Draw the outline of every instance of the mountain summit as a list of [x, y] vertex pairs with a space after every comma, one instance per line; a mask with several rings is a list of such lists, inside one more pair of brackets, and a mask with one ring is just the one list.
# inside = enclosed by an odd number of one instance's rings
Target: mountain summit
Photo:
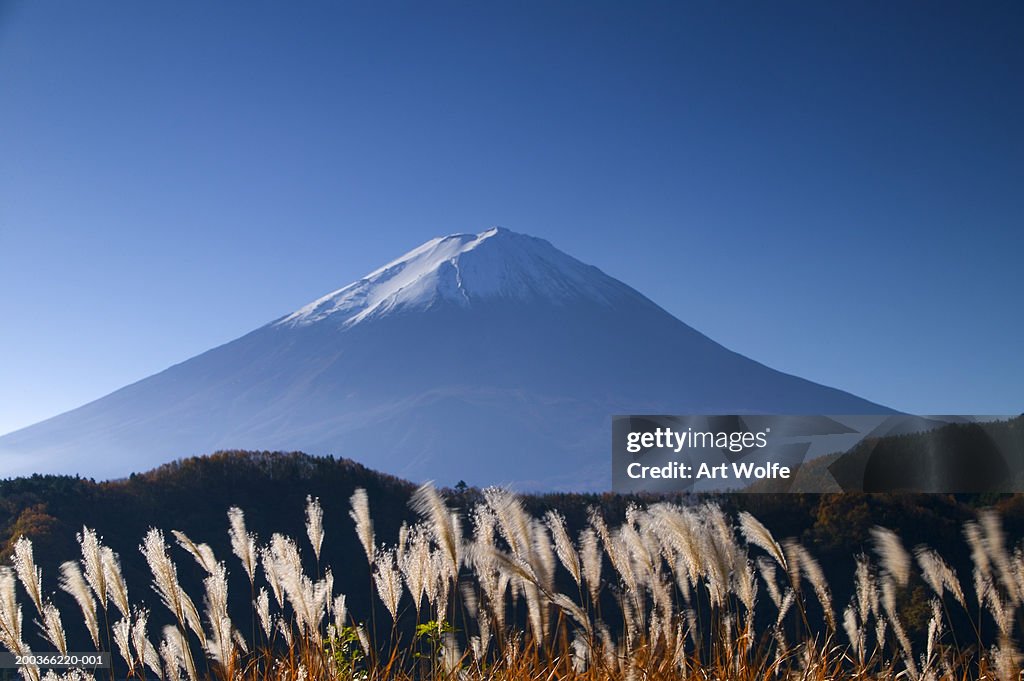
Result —
[[467, 307], [497, 299], [512, 301], [565, 305], [588, 300], [612, 305], [637, 295], [632, 289], [556, 249], [547, 241], [496, 227], [479, 234], [459, 234], [433, 239], [361, 279], [319, 299], [277, 322], [281, 325], [302, 326], [327, 320], [344, 327], [392, 313], [413, 309], [424, 309], [444, 303]]
[[225, 449], [276, 449], [345, 456], [378, 469], [418, 481], [429, 478], [448, 485], [461, 479], [479, 485], [511, 483], [525, 489], [604, 489], [610, 484], [610, 416], [625, 413], [877, 413], [886, 409], [849, 394], [779, 372], [724, 348], [677, 319], [627, 285], [533, 237], [495, 228], [475, 235], [459, 234], [431, 240], [370, 274], [244, 336], [74, 410], [0, 438], [0, 476], [51, 472], [115, 478], [181, 457]]

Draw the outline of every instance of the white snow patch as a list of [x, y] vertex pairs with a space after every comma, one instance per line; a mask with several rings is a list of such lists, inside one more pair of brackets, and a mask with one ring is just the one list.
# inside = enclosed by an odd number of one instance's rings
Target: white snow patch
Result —
[[635, 292], [592, 266], [587, 265], [556, 249], [547, 241], [495, 227], [477, 234], [456, 234], [431, 240], [355, 282], [326, 295], [278, 321], [276, 325], [303, 326], [329, 319], [343, 326], [350, 326], [370, 317], [377, 317], [399, 309], [424, 308], [442, 300], [469, 307], [475, 301], [498, 298], [521, 301], [544, 299], [560, 304], [583, 298], [606, 304]]

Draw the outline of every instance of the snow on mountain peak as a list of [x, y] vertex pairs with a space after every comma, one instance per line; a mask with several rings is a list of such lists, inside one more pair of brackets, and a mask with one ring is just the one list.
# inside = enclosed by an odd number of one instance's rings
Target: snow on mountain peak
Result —
[[304, 326], [328, 319], [343, 326], [350, 326], [371, 317], [381, 316], [400, 309], [427, 308], [442, 301], [466, 307], [480, 301], [497, 298], [517, 301], [540, 300], [561, 304], [580, 299], [607, 304], [626, 295], [635, 295], [632, 289], [606, 275], [596, 268], [585, 264], [558, 250], [545, 240], [494, 227], [477, 234], [455, 234], [430, 240], [355, 282], [326, 295], [278, 321], [275, 325]]

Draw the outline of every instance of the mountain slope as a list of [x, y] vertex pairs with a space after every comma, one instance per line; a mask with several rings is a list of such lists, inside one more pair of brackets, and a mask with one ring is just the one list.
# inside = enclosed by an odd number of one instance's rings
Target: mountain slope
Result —
[[609, 418], [613, 413], [876, 413], [884, 409], [854, 396], [776, 371], [726, 349], [675, 318], [630, 287], [532, 237], [495, 229], [476, 235], [456, 235], [432, 240], [371, 274], [253, 332], [79, 408], [0, 438], [0, 473], [61, 472], [114, 478], [180, 457], [229, 448], [292, 449], [350, 457], [372, 467], [415, 480], [433, 478], [442, 483], [515, 484], [523, 488], [604, 488], [610, 479]]

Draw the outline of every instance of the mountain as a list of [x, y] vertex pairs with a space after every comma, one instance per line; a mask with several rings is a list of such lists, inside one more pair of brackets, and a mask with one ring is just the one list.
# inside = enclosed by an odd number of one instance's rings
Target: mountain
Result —
[[0, 438], [0, 476], [52, 471], [105, 478], [124, 476], [173, 459], [225, 449], [284, 449], [349, 457], [371, 467], [414, 480], [435, 479], [442, 484], [513, 484], [522, 489], [603, 489], [610, 481], [610, 415], [618, 413], [877, 413], [888, 410], [853, 395], [776, 371], [725, 348], [680, 321], [630, 287], [536, 238], [496, 228], [475, 235], [461, 234], [434, 239], [366, 276], [246, 335], [83, 406]]

